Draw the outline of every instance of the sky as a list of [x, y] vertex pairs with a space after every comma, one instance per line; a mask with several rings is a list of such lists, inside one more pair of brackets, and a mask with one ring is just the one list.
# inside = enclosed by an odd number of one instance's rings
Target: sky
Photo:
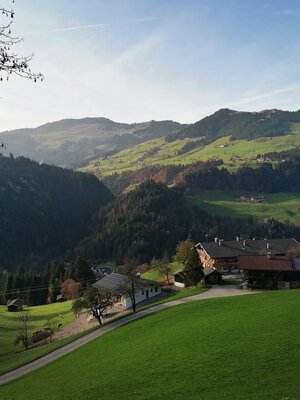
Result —
[[135, 122], [170, 119], [184, 123], [192, 123], [224, 107], [240, 110], [255, 111], [270, 108], [300, 110], [300, 0], [183, 0], [15, 0], [14, 4], [9, 0], [0, 0], [1, 6], [13, 7], [15, 14], [12, 32], [25, 39], [13, 49], [18, 54], [34, 54], [31, 64], [32, 70], [43, 73], [45, 81], [37, 83], [12, 75], [9, 81], [0, 82], [0, 131], [11, 129], [37, 126], [47, 122], [63, 119], [101, 116], [120, 122]]

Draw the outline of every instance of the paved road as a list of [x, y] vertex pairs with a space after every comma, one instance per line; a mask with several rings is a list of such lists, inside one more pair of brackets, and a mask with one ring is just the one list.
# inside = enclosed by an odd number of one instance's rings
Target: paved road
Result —
[[236, 296], [256, 293], [244, 290], [240, 290], [233, 286], [215, 286], [211, 289], [201, 294], [196, 295], [184, 298], [153, 306], [144, 310], [142, 310], [135, 314], [131, 314], [119, 320], [113, 321], [107, 325], [102, 326], [101, 328], [82, 337], [34, 361], [12, 371], [0, 376], [0, 385], [7, 383], [29, 373], [50, 363], [93, 340], [117, 328], [140, 318], [164, 309], [197, 300], [197, 301], [206, 299], [232, 296]]

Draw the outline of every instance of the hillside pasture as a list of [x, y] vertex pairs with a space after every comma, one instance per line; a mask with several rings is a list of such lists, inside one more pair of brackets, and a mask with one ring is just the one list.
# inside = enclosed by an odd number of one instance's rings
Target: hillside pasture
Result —
[[118, 399], [127, 400], [151, 400], [165, 398], [177, 400], [188, 399], [223, 400], [278, 399], [299, 397], [300, 349], [296, 344], [300, 325], [300, 301], [299, 290], [292, 291], [278, 291], [238, 297], [220, 298], [188, 303], [165, 310], [133, 322], [99, 338], [45, 367], [6, 385], [0, 387], [1, 400], [25, 400], [40, 399], [55, 400], [59, 398], [92, 400], [99, 397], [104, 400]]
[[[30, 315], [29, 330], [30, 334], [38, 329], [42, 329], [47, 322], [48, 319], [54, 318], [58, 318], [60, 323], [64, 326], [72, 322], [75, 318], [75, 317], [71, 309], [72, 301], [66, 301], [68, 302], [55, 303], [51, 304], [25, 308], [30, 311]], [[21, 326], [20, 316], [20, 312], [8, 312], [6, 306], [0, 305], [0, 355], [15, 351], [21, 349], [22, 345], [15, 345], [15, 339]], [[58, 317], [62, 315], [62, 319]]]
[[248, 165], [255, 166], [260, 164], [256, 159], [257, 155], [277, 151], [278, 152], [291, 149], [300, 146], [300, 124], [293, 124], [292, 133], [284, 136], [257, 138], [253, 140], [239, 140], [231, 141], [229, 136], [218, 139], [208, 145], [197, 148], [180, 155], [176, 154], [186, 144], [194, 141], [200, 138], [191, 138], [179, 139], [172, 142], [167, 142], [164, 137], [156, 139], [128, 148], [109, 157], [98, 159], [90, 162], [82, 171], [91, 172], [99, 176], [104, 176], [127, 171], [134, 171], [148, 165], [189, 165], [199, 161], [206, 161], [210, 159], [222, 159], [226, 168], [233, 170], [243, 165]]
[[288, 221], [296, 225], [300, 225], [300, 193], [253, 193], [255, 194], [262, 195], [266, 198], [266, 203], [255, 203], [239, 201], [237, 200], [241, 195], [250, 194], [243, 191], [204, 191], [197, 195], [187, 197], [190, 204], [195, 205], [205, 210], [209, 213], [215, 215], [223, 215], [233, 217], [239, 217], [246, 218], [251, 216], [257, 220], [261, 220], [265, 218], [272, 217], [282, 222]]

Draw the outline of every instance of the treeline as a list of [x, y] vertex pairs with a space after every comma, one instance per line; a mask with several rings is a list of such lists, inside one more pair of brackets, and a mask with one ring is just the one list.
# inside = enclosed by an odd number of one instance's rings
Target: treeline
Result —
[[23, 157], [14, 158], [13, 156], [7, 157], [0, 155], [0, 207], [1, 211], [0, 218], [0, 266], [11, 269], [20, 264], [29, 266], [40, 265], [53, 258], [67, 254], [71, 255], [77, 241], [84, 236], [86, 227], [91, 217], [99, 208], [113, 199], [113, 194], [94, 176], [43, 164], [39, 164]]
[[252, 139], [258, 137], [270, 137], [288, 134], [292, 129], [292, 123], [300, 123], [300, 111], [291, 112], [278, 110], [266, 110], [259, 112], [240, 112], [228, 109], [220, 109], [219, 111], [195, 123], [190, 125], [176, 133], [170, 135], [168, 139], [169, 141], [178, 139], [198, 137], [217, 138], [230, 135], [232, 140], [241, 139]]
[[166, 185], [172, 185], [175, 183], [177, 176], [181, 173], [190, 173], [199, 169], [208, 168], [222, 165], [224, 160], [215, 160], [213, 159], [205, 162], [199, 161], [191, 166], [179, 165], [150, 165], [134, 171], [125, 171], [120, 174], [116, 173], [102, 178], [104, 183], [116, 196], [122, 193], [126, 189], [131, 186], [133, 186], [152, 180], [157, 183], [162, 183]]
[[89, 285], [95, 280], [90, 268], [89, 263], [78, 257], [71, 263], [66, 263], [61, 259], [57, 259], [49, 262], [43, 270], [39, 271], [32, 269], [27, 269], [23, 267], [18, 267], [16, 271], [11, 271], [0, 269], [0, 304], [5, 304], [12, 299], [18, 298], [23, 300], [24, 304], [29, 305], [38, 305], [55, 302], [62, 289], [63, 283], [70, 279], [82, 284], [83, 287]]
[[289, 237], [300, 237], [300, 228], [287, 224], [283, 224], [273, 219], [257, 222], [252, 218], [242, 219], [220, 216], [212, 216], [197, 207], [191, 208], [186, 201], [183, 192], [149, 181], [141, 185], [136, 189], [118, 198], [102, 210], [91, 224], [90, 235], [80, 242], [76, 250], [77, 254], [88, 260], [113, 260], [118, 264], [122, 263], [127, 258], [133, 259], [140, 263], [149, 262], [153, 257], [160, 258], [164, 256], [171, 257], [178, 242], [189, 237], [195, 242], [211, 240], [216, 236], [229, 240], [237, 236], [264, 238]]
[[263, 159], [266, 161], [284, 162], [289, 161], [300, 163], [300, 151], [299, 147], [288, 150], [279, 152], [271, 152], [262, 154], [258, 154], [257, 157], [259, 159]]
[[175, 183], [176, 187], [184, 189], [191, 193], [196, 193], [203, 190], [243, 190], [261, 192], [269, 192], [273, 193], [280, 192], [300, 192], [300, 161], [287, 161], [274, 166], [269, 163], [262, 164], [259, 168], [254, 168], [247, 166], [239, 168], [236, 172], [231, 173], [225, 168], [218, 169], [218, 168], [205, 165], [193, 166], [180, 174], [176, 179]]

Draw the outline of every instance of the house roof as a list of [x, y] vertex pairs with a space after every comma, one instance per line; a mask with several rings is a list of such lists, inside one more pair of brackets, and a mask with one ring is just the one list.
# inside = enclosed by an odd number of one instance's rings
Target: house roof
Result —
[[291, 259], [286, 256], [271, 256], [270, 260], [267, 256], [266, 256], [263, 255], [259, 256], [239, 256], [239, 268], [242, 270], [267, 270], [288, 271], [293, 270], [292, 263]]
[[[107, 275], [103, 278], [97, 281], [93, 286], [100, 287], [110, 290], [116, 290], [128, 285], [128, 287], [130, 283], [130, 279], [128, 276], [116, 273], [112, 273], [108, 275]], [[150, 286], [159, 286], [163, 285], [161, 283], [146, 279], [137, 278], [137, 282], [142, 285], [145, 286], [149, 285]]]
[[23, 301], [20, 299], [13, 299], [6, 305], [9, 306], [14, 306], [18, 307], [23, 305]]
[[214, 273], [216, 273], [220, 275], [222, 274], [218, 271], [214, 269], [210, 268], [204, 268], [203, 271], [204, 276], [208, 276]]
[[241, 255], [265, 255], [269, 252], [275, 255], [286, 255], [289, 251], [292, 248], [300, 246], [300, 245], [293, 237], [288, 239], [280, 239], [258, 240], [247, 240], [223, 241], [219, 245], [219, 241], [215, 242], [205, 243], [200, 243], [201, 246], [208, 255], [212, 258], [216, 258], [237, 257]]

